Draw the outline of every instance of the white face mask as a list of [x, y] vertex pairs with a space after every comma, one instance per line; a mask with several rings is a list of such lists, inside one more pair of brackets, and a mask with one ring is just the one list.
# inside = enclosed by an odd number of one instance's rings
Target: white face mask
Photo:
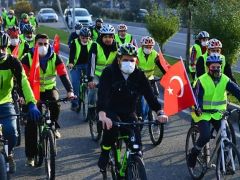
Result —
[[29, 42], [33, 40], [33, 38], [31, 38], [25, 37], [25, 40]]
[[19, 39], [17, 38], [13, 39], [10, 39], [10, 43], [12, 46], [16, 46], [19, 42]]
[[88, 43], [89, 42], [85, 42], [81, 41], [82, 46], [83, 45], [87, 45]]
[[207, 46], [208, 45], [208, 41], [202, 41], [201, 44], [203, 46]]
[[8, 15], [9, 18], [12, 18], [14, 16], [12, 15]]
[[212, 56], [220, 56], [222, 54], [214, 52], [209, 54]]
[[143, 52], [148, 55], [152, 52], [152, 49], [144, 48], [143, 47]]
[[45, 46], [40, 46], [39, 48], [38, 46], [38, 51], [40, 56], [45, 56], [47, 54], [48, 50], [48, 45], [47, 47]]
[[121, 62], [121, 68], [120, 68], [122, 72], [126, 74], [130, 74], [134, 71], [135, 67], [135, 62], [130, 62], [126, 61], [128, 62]]
[[76, 34], [79, 35], [80, 34], [80, 30], [75, 30]]

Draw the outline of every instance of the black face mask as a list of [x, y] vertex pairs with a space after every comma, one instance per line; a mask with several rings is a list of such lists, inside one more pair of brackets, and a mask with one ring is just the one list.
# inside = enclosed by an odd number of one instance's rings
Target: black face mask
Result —
[[221, 69], [217, 69], [211, 70], [210, 68], [209, 72], [210, 76], [214, 79], [218, 79], [221, 75]]
[[101, 26], [96, 26], [96, 29], [100, 30]]

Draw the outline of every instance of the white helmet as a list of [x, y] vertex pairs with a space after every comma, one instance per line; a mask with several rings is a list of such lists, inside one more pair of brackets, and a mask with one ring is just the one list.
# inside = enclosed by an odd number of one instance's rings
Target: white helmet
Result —
[[117, 30], [120, 31], [127, 31], [127, 26], [124, 24], [120, 24], [117, 26]]
[[144, 36], [143, 38], [142, 36], [141, 43], [142, 47], [143, 45], [150, 46], [154, 46], [155, 45], [155, 41], [152, 37], [148, 36]]
[[101, 34], [113, 34], [114, 36], [115, 32], [115, 28], [111, 25], [109, 24], [105, 24], [105, 26], [104, 24], [102, 28], [101, 26], [100, 33]]
[[222, 44], [219, 40], [214, 38], [215, 39], [210, 39], [208, 43], [208, 49], [221, 48], [222, 48]]

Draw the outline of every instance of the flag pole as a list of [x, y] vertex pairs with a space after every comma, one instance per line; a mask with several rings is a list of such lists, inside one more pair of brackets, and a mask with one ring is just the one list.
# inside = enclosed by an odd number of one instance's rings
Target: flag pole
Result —
[[[182, 57], [180, 55], [180, 60], [183, 66], [185, 73], [186, 74], [188, 83], [191, 84], [188, 76], [186, 70], [185, 65], [184, 65]], [[190, 86], [191, 91], [195, 104], [197, 107], [198, 110], [199, 106], [197, 102], [194, 94], [192, 88], [192, 86]]]

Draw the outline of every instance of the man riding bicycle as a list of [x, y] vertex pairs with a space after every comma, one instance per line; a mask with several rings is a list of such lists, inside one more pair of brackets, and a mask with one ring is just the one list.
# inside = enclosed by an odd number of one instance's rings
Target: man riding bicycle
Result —
[[[234, 95], [240, 102], [240, 89], [237, 84], [230, 80], [230, 78], [223, 74], [221, 69], [223, 61], [221, 56], [217, 55], [212, 55], [208, 56], [206, 60], [207, 72], [198, 78], [194, 85], [194, 90], [196, 98], [198, 103], [198, 107], [196, 108], [195, 112], [196, 113], [192, 112], [192, 117], [199, 129], [200, 135], [195, 145], [192, 149], [188, 157], [187, 162], [190, 168], [194, 168], [196, 164], [197, 157], [201, 151], [201, 150], [210, 139], [211, 135], [210, 124], [212, 124], [217, 131], [221, 125], [221, 119], [222, 115], [219, 111], [223, 111], [227, 109], [227, 97], [226, 92], [228, 91]], [[208, 112], [213, 110], [213, 113]]]
[[29, 24], [25, 24], [23, 27], [23, 31], [21, 35], [20, 34], [20, 39], [23, 40], [24, 40], [29, 44], [29, 48], [33, 48], [35, 44], [35, 36], [33, 26]]
[[120, 45], [128, 43], [131, 43], [135, 45], [136, 47], [136, 43], [135, 43], [131, 34], [127, 33], [127, 29], [128, 29], [126, 25], [124, 24], [119, 24], [117, 27], [118, 32], [119, 33], [115, 34], [115, 41]]
[[[147, 79], [142, 71], [136, 68], [137, 54], [137, 50], [135, 46], [131, 44], [124, 44], [119, 47], [117, 56], [112, 65], [109, 66], [104, 69], [99, 81], [98, 102], [97, 107], [99, 119], [102, 123], [103, 129], [104, 127], [103, 137], [101, 145], [101, 154], [98, 163], [101, 172], [104, 173], [106, 172], [106, 167], [109, 160], [109, 152], [117, 137], [117, 132], [116, 128], [112, 126], [112, 120], [117, 120], [125, 122], [132, 122], [137, 121], [136, 111], [136, 107], [137, 99], [143, 94], [152, 109], [157, 112], [158, 116], [158, 120], [163, 123], [167, 122], [168, 118], [161, 109], [161, 105], [157, 100], [153, 93], [150, 85]], [[139, 128], [137, 127], [130, 130], [135, 132], [136, 138], [136, 142], [141, 150], [141, 137]]]

